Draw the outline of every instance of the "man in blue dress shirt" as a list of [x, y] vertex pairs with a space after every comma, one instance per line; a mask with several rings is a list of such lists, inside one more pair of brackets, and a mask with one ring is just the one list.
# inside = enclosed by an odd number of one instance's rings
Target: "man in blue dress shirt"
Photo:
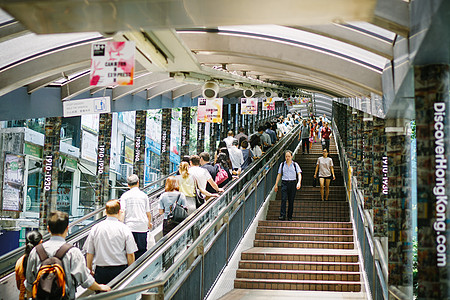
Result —
[[300, 189], [301, 185], [302, 176], [301, 175], [302, 170], [298, 164], [292, 160], [293, 156], [292, 151], [288, 150], [285, 153], [285, 157], [286, 161], [281, 163], [279, 168], [275, 186], [275, 192], [279, 191], [278, 190], [278, 185], [281, 178], [281, 197], [282, 197], [280, 213], [279, 220], [286, 220], [286, 199], [288, 202], [288, 211], [287, 215], [288, 221], [292, 221], [293, 211], [293, 204], [295, 197], [296, 190]]

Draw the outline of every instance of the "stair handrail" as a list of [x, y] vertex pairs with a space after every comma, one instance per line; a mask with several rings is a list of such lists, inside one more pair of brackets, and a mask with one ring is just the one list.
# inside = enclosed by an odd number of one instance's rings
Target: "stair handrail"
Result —
[[[383, 290], [386, 288], [386, 293], [390, 292], [391, 286], [387, 290], [388, 276], [389, 273], [387, 260], [384, 252], [383, 247], [378, 237], [374, 237], [374, 233], [373, 229], [374, 227], [372, 218], [368, 212], [364, 209], [362, 200], [363, 198], [358, 188], [357, 190], [356, 177], [352, 176], [352, 185], [351, 189], [355, 194], [357, 201], [358, 209], [363, 220], [364, 227], [366, 227], [369, 235], [370, 239], [374, 246], [370, 248], [374, 260], [379, 262], [382, 271], [379, 278], [384, 280], [381, 283]], [[341, 137], [339, 131], [337, 127], [335, 118], [333, 118], [332, 127], [335, 140], [336, 147], [338, 147], [338, 155], [340, 156], [341, 170], [347, 170], [347, 166], [346, 164], [347, 160], [342, 143]], [[344, 183], [348, 192], [348, 184], [345, 179]], [[383, 298], [388, 295], [383, 294]]]
[[[121, 284], [127, 287], [118, 287], [119, 289], [113, 290], [107, 293], [92, 295], [82, 299], [87, 299], [91, 300], [102, 299], [106, 300], [119, 298], [145, 291], [152, 288], [163, 286], [171, 277], [187, 260], [197, 249], [205, 239], [219, 224], [223, 222], [223, 218], [229, 213], [230, 209], [240, 201], [247, 191], [255, 182], [259, 180], [258, 177], [271, 167], [277, 161], [284, 150], [289, 144], [291, 138], [295, 138], [298, 133], [300, 126], [298, 125], [283, 137], [283, 144], [279, 146], [277, 150], [259, 170], [253, 178], [246, 183], [228, 204], [219, 211], [214, 221], [207, 225], [189, 247], [188, 249], [184, 250], [178, 258], [174, 262], [161, 276], [154, 280], [131, 286], [126, 286], [131, 280], [126, 280], [128, 282]], [[190, 220], [190, 224], [194, 224], [201, 219], [204, 215], [209, 213], [211, 209], [225, 197], [232, 193], [231, 192], [245, 176], [243, 176], [231, 184], [230, 188], [209, 204], [207, 209], [202, 210], [200, 213]], [[153, 257], [154, 260], [165, 251], [191, 228], [191, 226], [186, 226], [172, 237], [172, 242], [157, 251]], [[150, 266], [153, 262], [151, 258], [150, 260], [146, 261], [143, 267]], [[260, 159], [262, 160], [267, 153]]]

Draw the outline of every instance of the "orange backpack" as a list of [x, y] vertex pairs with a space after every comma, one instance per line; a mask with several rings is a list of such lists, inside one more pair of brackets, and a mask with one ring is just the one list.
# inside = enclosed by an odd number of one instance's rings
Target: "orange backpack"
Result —
[[58, 250], [54, 256], [49, 258], [42, 244], [36, 245], [36, 251], [41, 261], [41, 266], [39, 269], [36, 279], [33, 284], [32, 293], [32, 299], [38, 299], [53, 300], [66, 298], [66, 292], [65, 287], [66, 283], [66, 279], [62, 261], [65, 254], [74, 246], [65, 242]]

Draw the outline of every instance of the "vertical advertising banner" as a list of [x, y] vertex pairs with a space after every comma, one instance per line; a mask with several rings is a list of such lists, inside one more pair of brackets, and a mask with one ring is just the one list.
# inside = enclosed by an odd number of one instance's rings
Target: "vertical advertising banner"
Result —
[[21, 211], [22, 209], [24, 198], [23, 192], [24, 180], [24, 169], [25, 163], [23, 155], [18, 155], [10, 154], [6, 153], [5, 156], [3, 170], [4, 174], [3, 187], [3, 210], [12, 211]]
[[133, 81], [135, 65], [135, 43], [131, 41], [124, 41], [120, 42], [111, 41], [107, 42], [96, 43], [92, 44], [91, 59], [90, 86], [133, 85]]
[[263, 105], [263, 109], [264, 111], [268, 111], [275, 110], [275, 101], [273, 101], [273, 98], [266, 98], [265, 100], [264, 98]]
[[208, 99], [204, 98], [198, 98], [198, 102], [197, 121], [203, 123], [222, 123], [222, 110], [223, 98]]
[[241, 98], [241, 114], [244, 115], [256, 115], [258, 110], [258, 98]]

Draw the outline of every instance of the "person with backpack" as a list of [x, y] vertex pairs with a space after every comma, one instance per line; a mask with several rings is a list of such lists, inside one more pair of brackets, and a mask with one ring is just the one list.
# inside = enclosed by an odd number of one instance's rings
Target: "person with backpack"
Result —
[[177, 177], [171, 176], [167, 178], [165, 185], [165, 192], [160, 195], [159, 200], [159, 214], [164, 215], [163, 226], [163, 236], [167, 235], [170, 231], [179, 224], [171, 221], [169, 217], [170, 214], [175, 205], [178, 204], [186, 208], [186, 199], [183, 193], [180, 192]]
[[[138, 249], [131, 231], [129, 227], [120, 221], [122, 213], [119, 200], [111, 200], [106, 203], [106, 212], [107, 218], [103, 221], [93, 226], [83, 247], [86, 252], [86, 256], [87, 266], [94, 275], [96, 282], [106, 284], [111, 281], [135, 261], [135, 253]], [[94, 271], [93, 265], [95, 265], [95, 275]]]
[[15, 266], [16, 283], [18, 288], [20, 292], [19, 296], [19, 300], [22, 300], [30, 297], [25, 297], [26, 289], [24, 284], [25, 278], [25, 272], [27, 268], [27, 264], [29, 255], [32, 249], [39, 244], [42, 243], [42, 235], [38, 231], [34, 230], [27, 233], [26, 236], [25, 252], [23, 256], [18, 260]]
[[53, 211], [50, 215], [47, 221], [49, 231], [51, 235], [50, 240], [42, 244], [37, 245], [31, 252], [28, 259], [26, 274], [25, 286], [28, 291], [32, 291], [32, 295], [33, 299], [75, 299], [76, 290], [79, 285], [93, 291], [106, 292], [112, 290], [109, 286], [97, 283], [94, 279], [86, 265], [85, 259], [81, 250], [65, 242], [68, 231], [69, 217], [67, 213], [59, 211]]
[[287, 215], [288, 221], [292, 221], [293, 213], [293, 205], [295, 197], [296, 190], [300, 189], [301, 185], [302, 176], [301, 175], [302, 171], [299, 165], [291, 159], [293, 158], [292, 151], [288, 150], [285, 153], [285, 161], [280, 164], [274, 190], [277, 192], [278, 188], [279, 181], [281, 180], [281, 199], [282, 197], [281, 206], [279, 220], [286, 220], [286, 201], [288, 201], [288, 210]]

